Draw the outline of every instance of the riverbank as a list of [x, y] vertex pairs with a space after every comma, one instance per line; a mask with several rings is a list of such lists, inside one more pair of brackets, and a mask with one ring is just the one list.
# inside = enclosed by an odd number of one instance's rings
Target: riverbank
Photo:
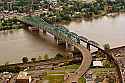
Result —
[[[0, 72], [10, 72], [14, 73], [12, 72], [16, 73], [14, 72], [18, 73], [19, 71], [23, 71], [25, 69], [29, 67], [30, 70], [34, 70], [34, 67], [38, 69], [36, 70], [45, 69], [46, 69], [46, 67], [44, 68], [45, 67], [39, 68], [39, 66], [49, 65], [47, 66], [55, 64], [56, 65], [58, 65], [59, 63], [63, 63], [65, 61], [63, 60], [57, 60], [53, 59], [49, 59], [47, 60], [42, 60], [33, 62], [21, 63], [9, 64], [1, 65], [0, 68]], [[16, 70], [17, 69], [19, 70]]]
[[0, 31], [2, 31], [14, 29], [19, 29], [23, 28], [23, 24], [22, 24], [15, 19], [15, 18], [10, 19], [6, 19], [4, 18], [0, 20]]
[[[47, 59], [47, 60], [40, 60], [40, 61], [35, 61], [35, 62], [30, 61], [30, 62], [27, 62], [27, 63], [15, 63], [15, 64], [5, 64], [5, 65], [1, 65], [0, 68], [6, 65], [7, 66], [9, 67], [19, 66], [20, 67], [26, 68], [28, 66], [30, 67], [31, 66], [31, 67], [35, 65], [37, 65], [37, 66], [42, 63], [43, 65], [55, 64], [55, 65], [60, 63], [65, 63], [65, 61], [66, 61], [66, 63], [68, 62], [68, 63], [75, 63], [74, 61], [75, 59], [68, 59], [66, 60], [64, 58], [61, 58], [61, 56], [59, 56], [60, 58], [56, 58], [56, 57], [55, 58]], [[125, 57], [124, 53], [125, 54], [125, 46], [121, 46], [121, 47], [113, 48], [111, 50], [115, 57]], [[95, 52], [91, 54], [97, 54], [97, 52]], [[80, 63], [80, 60], [79, 63]], [[57, 57], [58, 57], [58, 56]]]
[[46, 9], [46, 12], [44, 7], [43, 6], [44, 13], [42, 13], [40, 14], [41, 18], [42, 18], [48, 22], [51, 23], [70, 23], [72, 21], [77, 19], [78, 17], [79, 19], [84, 18], [86, 20], [90, 20], [91, 18], [91, 20], [95, 18], [100, 18], [98, 17], [104, 16], [111, 13], [117, 13], [124, 12], [125, 10], [124, 2], [114, 1], [104, 1], [96, 0], [91, 2], [87, 3], [89, 2], [75, 1], [66, 1], [68, 2], [64, 4], [64, 2], [63, 1], [57, 2], [57, 4], [55, 5], [51, 4], [52, 7], [50, 11], [50, 9], [49, 5]]

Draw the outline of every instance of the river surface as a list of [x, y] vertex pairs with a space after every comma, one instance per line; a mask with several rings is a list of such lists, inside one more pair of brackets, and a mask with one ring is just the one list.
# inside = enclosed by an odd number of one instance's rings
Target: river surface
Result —
[[57, 53], [61, 53], [64, 51], [60, 49], [56, 44], [52, 37], [48, 36], [42, 36], [42, 34], [40, 35], [36, 35], [24, 30], [20, 29], [21, 30], [15, 30], [7, 32], [0, 32], [0, 64], [5, 64], [6, 62], [13, 63], [17, 62], [21, 62], [23, 57], [27, 56], [30, 59], [34, 57], [37, 58], [38, 56], [42, 56], [42, 57], [46, 54], [50, 55], [48, 56], [50, 57], [54, 57]]
[[[34, 35], [24, 30], [13, 30], [15, 31], [4, 32], [0, 32], [0, 64], [5, 64], [6, 62], [13, 63], [17, 62], [21, 62], [22, 57], [26, 56], [30, 59], [34, 57], [37, 57], [41, 55], [43, 57], [44, 54], [48, 54], [50, 58], [51, 57], [54, 57], [56, 53], [62, 52], [63, 50], [61, 49], [56, 45], [54, 39], [49, 36], [42, 36]], [[109, 43], [113, 49], [113, 47], [117, 47], [125, 45], [125, 15], [120, 15], [114, 18], [105, 16], [98, 19], [95, 19], [91, 21], [84, 21], [84, 20], [81, 22], [72, 22], [68, 25], [64, 25], [70, 30], [75, 32], [80, 35], [87, 37], [87, 38], [98, 42], [102, 45], [106, 44], [104, 43]]]
[[92, 20], [93, 21], [86, 21], [82, 20], [82, 22], [72, 22], [68, 25], [66, 25], [70, 31], [76, 32], [78, 34], [86, 37], [91, 40], [97, 41], [100, 45], [104, 45], [105, 43], [109, 43], [111, 47], [112, 48], [121, 46], [125, 46], [125, 15], [123, 14], [120, 15], [115, 17], [110, 17], [104, 16], [100, 18]]

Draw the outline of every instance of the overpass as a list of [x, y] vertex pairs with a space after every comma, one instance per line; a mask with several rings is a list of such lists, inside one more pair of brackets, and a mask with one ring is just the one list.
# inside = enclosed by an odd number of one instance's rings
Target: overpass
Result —
[[[63, 26], [58, 26], [50, 24], [49, 24], [38, 16], [27, 16], [23, 17], [17, 17], [16, 19], [19, 21], [24, 23], [27, 27], [30, 26], [34, 26], [37, 31], [42, 30], [45, 35], [47, 32], [54, 36], [54, 38], [57, 42], [58, 45], [62, 44], [66, 45], [67, 48], [71, 48], [72, 51], [76, 51], [76, 50], [80, 52], [81, 53], [83, 58], [82, 61], [81, 65], [80, 66], [74, 73], [70, 74], [64, 76], [64, 83], [78, 83], [78, 79], [83, 75], [85, 74], [89, 67], [91, 63], [92, 59], [92, 57], [90, 51], [90, 46], [92, 46], [96, 48], [106, 54], [116, 66], [118, 73], [118, 78], [119, 80], [120, 78], [119, 83], [122, 83], [121, 79], [122, 79], [119, 67], [116, 60], [113, 57], [113, 56], [106, 52], [102, 49], [101, 49], [99, 44], [82, 36], [80, 36], [73, 32], [71, 32], [66, 28]], [[83, 42], [87, 44], [87, 46], [85, 47], [80, 43]]]

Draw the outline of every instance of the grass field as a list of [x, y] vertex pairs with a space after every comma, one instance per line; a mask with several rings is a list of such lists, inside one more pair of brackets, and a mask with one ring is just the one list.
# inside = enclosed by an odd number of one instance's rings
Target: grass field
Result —
[[[74, 72], [77, 68], [78, 70], [79, 65], [75, 64], [71, 65], [65, 66], [59, 68], [55, 68], [54, 71], [48, 71], [47, 74], [44, 79], [49, 81], [47, 82], [49, 83], [64, 83], [64, 76], [65, 72], [70, 72], [68, 73]], [[79, 83], [86, 83], [85, 80], [85, 79], [86, 78], [82, 77], [79, 79]], [[57, 71], [56, 72], [56, 70], [57, 70]], [[58, 72], [58, 70], [59, 70], [59, 71]]]

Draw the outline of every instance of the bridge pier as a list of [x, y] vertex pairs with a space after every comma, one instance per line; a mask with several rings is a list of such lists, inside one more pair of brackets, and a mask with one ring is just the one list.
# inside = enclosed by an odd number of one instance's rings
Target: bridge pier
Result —
[[30, 25], [23, 23], [23, 29], [28, 30], [29, 30], [29, 27]]
[[73, 48], [73, 54], [77, 54], [81, 53], [74, 45]]
[[98, 47], [98, 51], [102, 51], [99, 49]]
[[72, 54], [72, 56], [71, 54], [72, 58], [77, 58], [75, 57], [79, 58], [80, 55], [81, 57], [81, 52], [74, 46], [70, 44], [66, 43], [66, 50], [70, 51], [68, 52]]
[[71, 53], [73, 50], [72, 45], [66, 42], [66, 50], [70, 51]]
[[54, 40], [57, 41], [57, 37], [55, 36], [54, 35]]
[[66, 49], [70, 51], [71, 52], [75, 53], [79, 53], [79, 50], [74, 46], [72, 44], [66, 43]]
[[29, 31], [34, 32], [39, 32], [39, 28], [34, 27], [30, 26], [28, 28]]
[[46, 36], [47, 31], [45, 30], [43, 30], [43, 34], [45, 34]]
[[60, 45], [66, 45], [66, 42], [62, 41], [61, 39], [57, 39], [57, 44]]
[[91, 44], [87, 43], [87, 48], [90, 52], [90, 45]]
[[55, 37], [54, 38], [56, 41], [57, 45], [62, 46], [64, 48], [66, 48], [66, 42], [62, 40]]

